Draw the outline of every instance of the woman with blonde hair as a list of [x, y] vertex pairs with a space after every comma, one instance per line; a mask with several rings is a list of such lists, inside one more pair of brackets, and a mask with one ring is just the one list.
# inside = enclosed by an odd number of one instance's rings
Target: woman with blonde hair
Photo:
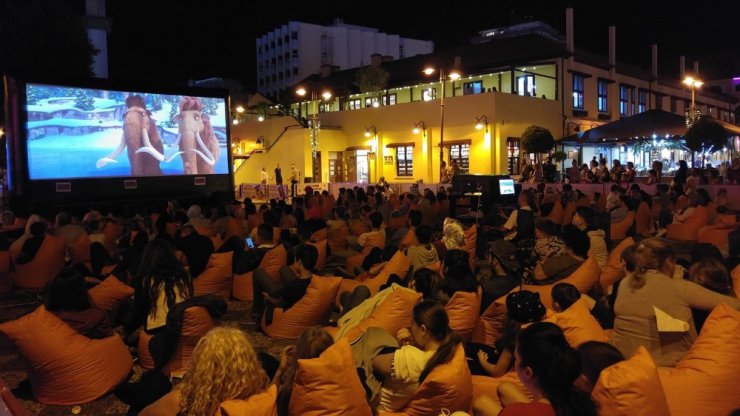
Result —
[[[740, 299], [719, 294], [690, 281], [672, 278], [676, 267], [675, 257], [671, 248], [666, 240], [651, 237], [637, 245], [635, 256], [635, 271], [624, 278], [620, 283], [614, 306], [615, 318], [613, 336], [611, 342], [626, 357], [631, 357], [641, 345], [649, 350], [657, 366], [674, 366], [687, 352], [696, 338], [697, 334], [692, 316], [691, 308], [706, 311], [710, 311], [723, 302], [736, 309], [740, 309]], [[683, 330], [679, 328], [665, 328], [665, 321], [683, 326]], [[674, 319], [667, 319], [665, 315]]]
[[216, 327], [208, 332], [196, 345], [183, 381], [169, 393], [142, 411], [140, 416], [151, 416], [178, 415], [182, 416], [199, 415], [215, 415], [221, 403], [228, 400], [243, 400], [261, 392], [269, 385], [270, 381], [262, 368], [257, 355], [244, 332], [236, 328]]

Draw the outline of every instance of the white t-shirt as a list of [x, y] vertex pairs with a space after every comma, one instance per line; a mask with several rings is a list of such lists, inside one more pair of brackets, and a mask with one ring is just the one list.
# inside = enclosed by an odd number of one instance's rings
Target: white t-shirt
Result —
[[[164, 284], [163, 284], [156, 300], [156, 317], [150, 312], [147, 317], [146, 330], [152, 330], [166, 325], [166, 320], [169, 309], [166, 296], [164, 290]], [[176, 286], [174, 286], [175, 298], [175, 304], [179, 303], [185, 300]]]
[[267, 171], [264, 171], [264, 170], [260, 172], [261, 178], [261, 182], [266, 184], [268, 180], [268, 175]]
[[392, 370], [392, 375], [386, 378], [383, 383], [380, 394], [380, 401], [377, 410], [392, 412], [396, 412], [402, 410], [418, 389], [419, 385], [419, 378], [423, 370], [436, 351], [425, 351], [411, 345], [407, 345], [396, 350], [391, 364]]

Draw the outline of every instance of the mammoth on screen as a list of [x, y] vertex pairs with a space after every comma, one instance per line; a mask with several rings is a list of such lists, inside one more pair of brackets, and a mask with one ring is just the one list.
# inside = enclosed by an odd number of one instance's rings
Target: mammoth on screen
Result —
[[226, 98], [185, 96], [55, 86], [29, 83], [26, 90], [28, 167], [30, 180], [77, 178], [116, 177], [140, 177], [170, 175], [228, 174]]

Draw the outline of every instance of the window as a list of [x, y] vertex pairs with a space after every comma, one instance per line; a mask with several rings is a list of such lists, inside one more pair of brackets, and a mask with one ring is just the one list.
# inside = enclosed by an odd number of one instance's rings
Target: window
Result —
[[670, 100], [670, 110], [672, 113], [676, 113], [677, 111], [677, 100], [675, 97], [671, 97]]
[[287, 44], [289, 41], [289, 35], [287, 34], [285, 34], [283, 38], [285, 43]]
[[598, 80], [598, 97], [597, 102], [598, 108], [598, 112], [603, 113], [609, 113], [608, 104], [608, 84], [606, 80]]
[[298, 39], [298, 32], [296, 31], [292, 31], [291, 34], [291, 39], [296, 40]]
[[349, 110], [354, 110], [362, 108], [361, 105], [361, 100], [359, 99], [350, 99], [348, 102], [348, 106]]
[[619, 114], [622, 116], [628, 115], [628, 109], [629, 91], [629, 87], [624, 85], [620, 85], [619, 96]]
[[630, 102], [630, 113], [628, 114], [632, 115], [636, 114], [635, 109], [635, 104], [636, 98], [634, 86], [629, 88]]
[[584, 109], [584, 78], [582, 74], [573, 73], [573, 109]]
[[278, 38], [277, 41], [277, 46], [282, 46], [282, 38]]
[[450, 162], [456, 160], [458, 165], [466, 171], [469, 171], [469, 144], [456, 144], [450, 146]]
[[434, 100], [436, 97], [436, 88], [430, 88], [432, 87], [422, 90], [422, 97], [423, 101], [427, 101]]
[[375, 107], [379, 107], [380, 105], [380, 99], [377, 97], [366, 97], [365, 100], [365, 106], [366, 108]]
[[413, 154], [414, 146], [400, 146], [396, 148], [397, 172], [397, 176], [403, 176], [408, 177], [413, 176]]
[[390, 94], [386, 95], [386, 101], [385, 99], [386, 105], [395, 105], [397, 102], [397, 94], [395, 93]]
[[293, 75], [298, 75], [298, 69], [297, 67], [293, 67], [292, 70]]
[[463, 94], [465, 95], [474, 94], [478, 94], [482, 92], [483, 92], [483, 90], [482, 81], [474, 81], [472, 82], [467, 82], [463, 84]]
[[292, 49], [292, 57], [297, 58], [298, 56], [298, 50], [296, 49]]
[[638, 92], [638, 113], [641, 113], [646, 111], [647, 109], [648, 91], [641, 89]]
[[520, 174], [520, 162], [519, 139], [510, 137], [507, 139], [508, 155], [508, 171], [510, 175], [516, 175]]
[[[530, 75], [521, 76], [517, 77], [517, 91], [518, 95], [527, 96], [536, 96], [536, 93], [534, 81], [534, 76]], [[581, 99], [582, 102], [582, 96]]]

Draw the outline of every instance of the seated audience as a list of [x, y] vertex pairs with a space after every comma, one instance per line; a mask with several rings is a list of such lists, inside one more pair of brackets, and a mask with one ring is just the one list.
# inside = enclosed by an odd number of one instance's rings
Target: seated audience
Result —
[[566, 225], [563, 229], [563, 237], [565, 241], [565, 250], [564, 254], [554, 256], [542, 263], [536, 266], [534, 272], [534, 284], [551, 284], [567, 277], [577, 270], [586, 259], [588, 255], [589, 238], [580, 230], [574, 225]]
[[582, 366], [581, 374], [576, 380], [574, 384], [578, 389], [585, 393], [590, 395], [594, 388], [602, 370], [624, 360], [625, 358], [620, 351], [613, 346], [607, 343], [596, 341], [588, 341], [578, 346], [577, 350], [581, 358]]
[[443, 290], [450, 298], [458, 291], [470, 292], [475, 293], [478, 287], [478, 283], [469, 265], [469, 252], [462, 250], [450, 250], [447, 253], [442, 264], [441, 269], [443, 280]]
[[55, 315], [82, 335], [94, 339], [101, 339], [113, 335], [113, 329], [106, 311], [93, 306], [90, 300], [85, 282], [85, 276], [74, 268], [65, 268], [59, 272], [44, 290], [44, 305], [47, 310]]
[[432, 232], [430, 228], [424, 225], [421, 225], [415, 229], [416, 232], [417, 244], [412, 245], [406, 250], [406, 254], [411, 262], [412, 268], [414, 272], [421, 268], [429, 266], [439, 261], [437, 250], [431, 243]]
[[602, 269], [606, 265], [608, 257], [608, 251], [605, 239], [606, 234], [604, 230], [599, 228], [596, 212], [592, 209], [587, 207], [578, 207], [574, 216], [572, 224], [576, 226], [581, 230], [587, 233], [590, 242], [588, 252], [588, 257], [593, 257]]
[[[734, 296], [732, 280], [727, 270], [720, 260], [711, 257], [701, 259], [693, 263], [688, 270], [688, 276], [690, 281], [719, 294], [727, 296]], [[709, 314], [709, 311], [692, 309], [692, 314], [697, 333], [699, 333], [705, 321]]]

